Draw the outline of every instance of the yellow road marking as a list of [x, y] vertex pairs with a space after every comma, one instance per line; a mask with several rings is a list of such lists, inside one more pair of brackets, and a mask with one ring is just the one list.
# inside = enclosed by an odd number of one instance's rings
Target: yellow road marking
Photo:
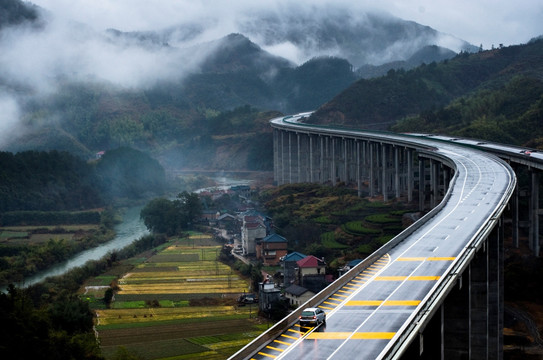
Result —
[[303, 334], [305, 332], [298, 331], [291, 329], [286, 330], [289, 331], [299, 334]]
[[282, 352], [285, 350], [277, 348], [271, 346], [267, 346], [265, 347], [276, 351]]
[[292, 344], [287, 342], [286, 342], [275, 339], [274, 342], [277, 342], [284, 345], [290, 346]]
[[408, 278], [408, 280], [421, 281], [432, 281], [439, 280], [440, 276], [412, 276]]
[[324, 305], [320, 305], [317, 307], [329, 310], [333, 310], [335, 308], [330, 307], [322, 306]]
[[369, 275], [363, 274], [358, 276], [355, 278], [360, 278], [364, 280], [368, 279], [372, 277], [371, 275]]
[[351, 300], [353, 301], [349, 301], [344, 305], [349, 306], [380, 306], [382, 303], [382, 301], [376, 300]]
[[409, 276], [411, 277], [403, 276], [380, 276], [375, 278], [376, 281], [403, 281], [407, 279], [407, 280], [412, 281], [430, 281], [437, 280], [441, 277], [439, 276]]
[[338, 290], [338, 292], [341, 292], [351, 294], [352, 292], [352, 291]]
[[396, 260], [398, 261], [451, 261], [455, 260], [455, 257], [408, 257], [401, 257]]
[[379, 276], [375, 278], [375, 281], [402, 281], [406, 279], [408, 277], [404, 276]]
[[355, 333], [345, 332], [313, 332], [307, 336], [307, 339], [328, 339], [341, 340], [350, 338], [353, 339], [390, 339], [396, 334], [393, 332], [359, 332]]
[[343, 286], [344, 289], [355, 290], [358, 288], [350, 286], [344, 285], [346, 286]]
[[395, 334], [394, 332], [361, 332], [357, 333], [354, 333], [351, 339], [392, 339]]
[[417, 306], [420, 304], [420, 300], [389, 300], [385, 301], [377, 300], [353, 300], [348, 302], [344, 305], [349, 306], [381, 306], [379, 305], [388, 306]]
[[386, 300], [383, 305], [386, 306], [417, 306], [420, 304], [420, 300]]
[[427, 258], [423, 257], [401, 257], [396, 260], [398, 261], [423, 261]]
[[269, 357], [275, 359], [276, 357], [276, 356], [268, 354], [262, 352], [258, 352], [258, 354], [264, 356]]
[[281, 334], [281, 336], [291, 339], [298, 340], [298, 338], [288, 335], [284, 334]]
[[342, 299], [332, 298], [334, 297], [329, 297], [328, 300], [336, 301], [340, 301], [341, 303]]
[[340, 294], [336, 294], [338, 293], [334, 294], [334, 296], [344, 297], [348, 297], [348, 296]]
[[322, 302], [329, 305], [339, 305], [337, 304], [325, 301]]

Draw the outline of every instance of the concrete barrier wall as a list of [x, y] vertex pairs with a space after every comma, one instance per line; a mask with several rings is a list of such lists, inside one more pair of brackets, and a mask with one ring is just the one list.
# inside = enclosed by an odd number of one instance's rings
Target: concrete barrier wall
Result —
[[[229, 358], [230, 360], [239, 359], [247, 359], [264, 347], [296, 323], [303, 310], [308, 307], [314, 307], [336, 292], [358, 275], [361, 272], [370, 266], [377, 260], [386, 254], [394, 247], [408, 237], [422, 226], [431, 218], [442, 209], [450, 197], [452, 186], [448, 186], [449, 190], [445, 195], [444, 198], [440, 203], [412, 225], [403, 231], [380, 248], [341, 277], [313, 297], [294, 311]], [[451, 180], [451, 185], [456, 181], [458, 175], [456, 165], [448, 158], [432, 152], [426, 153], [433, 158], [438, 159], [455, 170], [455, 174]]]

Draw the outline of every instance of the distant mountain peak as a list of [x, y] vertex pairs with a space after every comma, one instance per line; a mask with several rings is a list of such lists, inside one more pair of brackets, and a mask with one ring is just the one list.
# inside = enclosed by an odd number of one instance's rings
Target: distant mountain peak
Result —
[[202, 71], [206, 72], [223, 73], [244, 70], [259, 72], [265, 72], [274, 67], [290, 67], [294, 65], [280, 57], [272, 55], [264, 50], [258, 45], [245, 36], [239, 33], [231, 33], [220, 39], [210, 43], [209, 46], [213, 47], [213, 51], [206, 58], [201, 66]]
[[345, 58], [356, 67], [368, 64], [378, 65], [397, 60], [407, 60], [423, 47], [434, 45], [449, 48], [455, 52], [466, 50], [471, 52], [476, 51], [476, 47], [453, 36], [441, 33], [427, 26], [397, 18], [385, 13], [375, 12], [354, 12], [346, 7], [338, 6], [315, 6], [308, 7], [297, 6], [280, 8], [275, 12], [258, 12], [248, 19], [244, 18], [239, 23], [240, 31], [268, 50], [288, 46], [298, 49], [300, 63], [319, 55], [330, 55]]

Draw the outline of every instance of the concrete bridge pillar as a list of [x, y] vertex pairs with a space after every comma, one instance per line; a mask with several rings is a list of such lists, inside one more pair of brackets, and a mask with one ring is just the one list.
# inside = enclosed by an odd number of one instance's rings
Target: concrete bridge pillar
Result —
[[375, 160], [375, 144], [371, 143], [368, 144], [369, 148], [369, 162], [370, 166], [369, 173], [369, 196], [374, 198], [375, 194], [375, 183], [376, 177], [375, 170], [376, 172], [375, 165], [376, 161]]
[[324, 137], [320, 135], [319, 134], [320, 143], [320, 147], [319, 176], [319, 180], [322, 185], [325, 181], [325, 170], [324, 165], [325, 167], [324, 158], [325, 155], [324, 150]]
[[504, 238], [503, 218], [499, 220], [499, 225], [494, 228], [487, 241], [489, 254], [488, 287], [489, 298], [488, 311], [488, 358], [500, 360], [503, 358], [503, 334], [504, 294], [504, 270], [503, 272], [504, 252], [503, 244]]
[[488, 324], [489, 296], [488, 289], [489, 253], [484, 245], [475, 255], [475, 257], [470, 264], [471, 281], [470, 284], [470, 318], [471, 332], [470, 336], [471, 340], [471, 359], [487, 359], [489, 329]]
[[439, 184], [438, 168], [439, 164], [434, 160], [430, 159], [430, 207], [432, 208], [436, 207], [439, 189], [438, 183]]
[[349, 181], [348, 172], [349, 163], [348, 158], [348, 140], [344, 138], [340, 141], [342, 141], [343, 155], [343, 166], [340, 177], [340, 181], [342, 181], [346, 183], [346, 185]]
[[530, 227], [529, 236], [530, 248], [533, 252], [535, 256], [539, 257], [540, 246], [539, 237], [539, 174], [537, 170], [533, 169], [531, 171], [530, 197], [529, 215]]
[[293, 182], [297, 183], [302, 182], [301, 176], [302, 172], [301, 159], [302, 154], [301, 145], [301, 136], [298, 132], [296, 135], [297, 151], [296, 164], [296, 168], [297, 172], [295, 181]]
[[407, 195], [408, 201], [410, 204], [413, 200], [414, 182], [413, 156], [413, 151], [409, 149], [407, 151]]
[[420, 211], [424, 211], [425, 207], [425, 192], [426, 182], [425, 159], [421, 157], [418, 158], [419, 166], [419, 209]]
[[386, 202], [388, 201], [388, 189], [387, 182], [388, 184], [387, 173], [387, 167], [388, 169], [387, 162], [387, 145], [383, 144], [381, 144], [381, 149], [382, 153], [381, 158], [382, 174], [380, 183], [381, 183], [381, 190], [383, 197], [383, 201]]
[[287, 162], [285, 156], [285, 145], [286, 147], [285, 132], [281, 130], [281, 146], [280, 144], [281, 152], [281, 180], [280, 185], [285, 184], [286, 178], [286, 172]]
[[515, 189], [511, 201], [512, 224], [512, 234], [513, 246], [518, 249], [519, 245], [519, 193], [518, 182], [515, 186]]
[[280, 167], [279, 158], [279, 143], [278, 139], [279, 135], [279, 130], [275, 129], [273, 129], [273, 145], [274, 167], [274, 179], [275, 185], [278, 185], [279, 181], [279, 171]]
[[356, 140], [356, 169], [357, 189], [357, 193], [358, 197], [361, 197], [362, 185], [362, 177], [361, 168], [362, 170], [361, 158], [363, 158], [363, 156], [361, 156], [361, 145], [359, 140]]
[[469, 289], [470, 279], [470, 271], [469, 266], [458, 279], [454, 288], [449, 294], [445, 300], [444, 305], [444, 341], [443, 348], [444, 359], [470, 359], [469, 354], [469, 350], [471, 345], [470, 330], [470, 293]]
[[309, 182], [313, 183], [315, 181], [314, 172], [315, 172], [314, 167], [314, 152], [313, 143], [314, 135], [309, 134]]
[[394, 148], [394, 197], [395, 195], [397, 200], [400, 196], [400, 151], [396, 145]]
[[292, 137], [293, 137], [291, 132], [288, 132], [288, 183], [291, 184], [292, 182], [292, 171], [293, 173], [292, 164]]
[[336, 156], [336, 139], [332, 137], [331, 140], [331, 173], [332, 185], [335, 186], [336, 184], [337, 171]]

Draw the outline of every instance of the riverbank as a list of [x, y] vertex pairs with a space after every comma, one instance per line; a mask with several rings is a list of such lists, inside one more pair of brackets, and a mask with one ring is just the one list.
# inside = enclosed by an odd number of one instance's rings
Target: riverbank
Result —
[[[36, 243], [43, 242], [46, 249], [50, 249], [54, 253], [58, 255], [58, 259], [66, 259], [61, 261], [37, 259], [35, 260], [52, 264], [42, 271], [38, 271], [30, 269], [29, 273], [35, 273], [24, 278], [19, 272], [19, 278], [6, 279], [4, 286], [13, 281], [20, 287], [26, 287], [39, 283], [48, 277], [59, 276], [76, 267], [83, 266], [87, 261], [100, 259], [109, 253], [120, 250], [145, 235], [150, 234], [138, 216], [142, 206], [133, 206], [122, 210], [122, 221], [118, 221], [110, 230], [105, 225], [81, 225], [57, 226], [50, 232], [44, 232], [38, 237], [29, 238], [28, 246], [33, 247]], [[38, 251], [36, 256], [46, 257], [44, 251]], [[113, 224], [113, 219], [109, 220]], [[42, 225], [42, 229], [47, 228]]]

